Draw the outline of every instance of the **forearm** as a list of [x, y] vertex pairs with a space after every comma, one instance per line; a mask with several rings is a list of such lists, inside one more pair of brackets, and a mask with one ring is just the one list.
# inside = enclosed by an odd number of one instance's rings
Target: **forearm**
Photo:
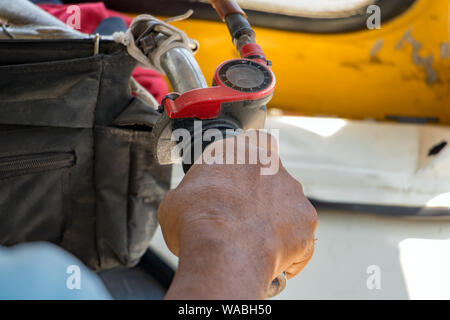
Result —
[[204, 240], [190, 243], [180, 248], [180, 255], [179, 266], [172, 284], [165, 298], [168, 299], [265, 299], [270, 279], [272, 275], [269, 266], [263, 261], [255, 261], [254, 257], [249, 257], [246, 250], [221, 240], [213, 239], [206, 241]]

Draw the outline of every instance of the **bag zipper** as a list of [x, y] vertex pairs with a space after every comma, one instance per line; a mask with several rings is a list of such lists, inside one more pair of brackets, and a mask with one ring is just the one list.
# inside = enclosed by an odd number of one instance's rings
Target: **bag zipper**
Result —
[[0, 158], [0, 179], [10, 178], [11, 177], [42, 172], [70, 167], [75, 164], [75, 157], [74, 153], [68, 152], [54, 152], [50, 153], [45, 153], [26, 155], [8, 157]]

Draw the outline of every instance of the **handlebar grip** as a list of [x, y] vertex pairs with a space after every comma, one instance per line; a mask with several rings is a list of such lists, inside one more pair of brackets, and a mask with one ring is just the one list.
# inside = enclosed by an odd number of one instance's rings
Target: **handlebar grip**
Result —
[[234, 0], [209, 0], [211, 4], [216, 11], [220, 18], [224, 21], [227, 16], [231, 14], [239, 14], [245, 17], [246, 18], [247, 17], [245, 13], [240, 7]]

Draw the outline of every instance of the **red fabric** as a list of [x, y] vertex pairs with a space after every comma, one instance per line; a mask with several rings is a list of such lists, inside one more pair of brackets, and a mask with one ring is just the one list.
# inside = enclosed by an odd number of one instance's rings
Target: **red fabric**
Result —
[[[87, 3], [77, 4], [80, 10], [80, 28], [78, 31], [89, 34], [93, 33], [101, 21], [110, 17], [119, 17], [123, 19], [129, 27], [132, 20], [133, 19], [119, 12], [107, 9], [103, 2], [95, 2], [93, 3]], [[133, 77], [143, 86], [160, 102], [164, 96], [168, 93], [168, 87], [163, 77], [155, 71], [137, 67], [133, 72]], [[73, 17], [74, 12], [68, 9], [68, 7], [74, 5], [40, 4], [37, 5], [63, 22], [67, 23], [70, 17]]]

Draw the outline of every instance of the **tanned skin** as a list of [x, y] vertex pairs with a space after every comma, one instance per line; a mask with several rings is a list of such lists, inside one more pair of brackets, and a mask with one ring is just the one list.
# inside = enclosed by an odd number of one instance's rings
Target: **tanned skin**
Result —
[[[317, 224], [317, 215], [314, 208], [303, 194], [302, 186], [286, 171], [278, 157], [276, 143], [270, 135], [262, 134], [270, 142], [264, 151], [272, 153], [279, 162], [279, 171], [273, 175], [260, 175], [262, 164], [194, 164], [177, 188], [167, 194], [159, 207], [158, 216], [165, 240], [170, 250], [179, 257], [179, 267], [165, 299], [266, 299], [269, 285], [273, 279], [285, 270], [288, 278], [295, 277], [306, 265], [312, 256], [314, 249], [314, 234]], [[236, 148], [244, 148], [248, 154], [260, 152], [261, 147], [260, 138], [256, 144], [240, 145]], [[226, 140], [213, 143], [210, 147], [225, 146]], [[225, 149], [224, 153], [233, 152]]]

